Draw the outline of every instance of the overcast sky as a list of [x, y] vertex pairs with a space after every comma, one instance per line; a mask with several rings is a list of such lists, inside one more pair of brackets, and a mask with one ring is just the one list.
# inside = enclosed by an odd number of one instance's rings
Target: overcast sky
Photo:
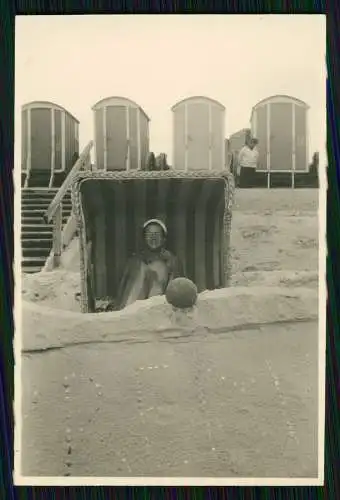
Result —
[[266, 15], [260, 16], [204, 15], [186, 16], [134, 15], [66, 16], [20, 16], [16, 18], [15, 92], [16, 136], [16, 162], [20, 159], [21, 126], [21, 105], [34, 100], [48, 100], [65, 107], [80, 120], [80, 148], [84, 147], [93, 136], [93, 120], [91, 107], [102, 98], [114, 95], [126, 96], [140, 104], [150, 117], [150, 149], [156, 152], [167, 152], [171, 161], [172, 141], [172, 118], [170, 109], [178, 100], [191, 95], [204, 95], [218, 100], [226, 106], [226, 132], [227, 136], [249, 125], [251, 109], [260, 99], [277, 94], [287, 94], [301, 99], [309, 104], [310, 157], [317, 149], [323, 158], [326, 134], [325, 55], [325, 17], [317, 15]]

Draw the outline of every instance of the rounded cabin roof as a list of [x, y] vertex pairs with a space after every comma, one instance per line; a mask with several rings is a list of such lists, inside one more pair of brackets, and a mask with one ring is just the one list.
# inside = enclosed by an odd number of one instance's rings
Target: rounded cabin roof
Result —
[[307, 111], [309, 109], [309, 105], [303, 101], [299, 99], [292, 96], [281, 94], [283, 95], [277, 95], [271, 96], [261, 100], [256, 104], [252, 108], [250, 121], [252, 122], [254, 112], [259, 108], [271, 103], [294, 103], [299, 106], [303, 108]]
[[95, 111], [102, 108], [109, 106], [125, 105], [129, 105], [135, 108], [139, 108], [149, 122], [150, 120], [149, 116], [146, 113], [143, 108], [134, 101], [130, 99], [124, 97], [118, 96], [109, 96], [111, 97], [104, 98], [99, 101], [95, 104], [93, 105], [92, 110]]
[[193, 96], [184, 99], [176, 103], [170, 110], [174, 111], [183, 105], [190, 102], [190, 101], [194, 101], [212, 103], [218, 107], [222, 110], [225, 111], [225, 106], [216, 100], [213, 99], [205, 96]]
[[78, 119], [71, 113], [68, 110], [61, 106], [52, 102], [48, 101], [32, 101], [23, 105], [22, 106], [22, 111], [24, 111], [28, 109], [41, 108], [45, 108], [56, 109], [62, 111], [63, 111], [69, 115], [75, 122], [79, 124], [80, 123]]
[[259, 107], [272, 103], [294, 103], [306, 109], [310, 109], [309, 108], [308, 104], [301, 100], [297, 98], [287, 95], [274, 95], [261, 100], [256, 104], [254, 105], [252, 109], [253, 111], [257, 109]]

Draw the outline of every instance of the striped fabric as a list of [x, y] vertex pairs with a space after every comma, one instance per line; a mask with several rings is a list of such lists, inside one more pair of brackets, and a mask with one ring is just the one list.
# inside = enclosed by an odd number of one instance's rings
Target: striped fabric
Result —
[[[111, 173], [82, 174], [74, 187], [73, 194], [82, 245], [84, 249], [89, 238], [93, 238], [93, 253], [95, 293], [97, 299], [107, 297], [114, 298], [128, 257], [140, 248], [142, 224], [149, 218], [160, 218], [168, 228], [167, 248], [179, 257], [184, 267], [185, 275], [196, 283], [199, 291], [225, 286], [225, 268], [224, 257], [228, 250], [229, 234], [225, 234], [226, 214], [229, 194], [227, 178], [220, 174], [159, 172], [124, 172], [115, 174]], [[85, 302], [88, 291], [84, 274], [84, 288]], [[85, 263], [85, 252], [81, 250], [83, 267]]]

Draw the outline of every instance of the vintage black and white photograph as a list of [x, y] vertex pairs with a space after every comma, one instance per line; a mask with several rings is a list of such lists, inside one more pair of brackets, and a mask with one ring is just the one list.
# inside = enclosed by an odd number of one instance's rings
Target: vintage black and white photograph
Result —
[[326, 176], [326, 36], [324, 16], [314, 15], [62, 15], [16, 17], [15, 80], [15, 457], [15, 484], [50, 485], [92, 484], [277, 485], [315, 485], [323, 483], [324, 451]]

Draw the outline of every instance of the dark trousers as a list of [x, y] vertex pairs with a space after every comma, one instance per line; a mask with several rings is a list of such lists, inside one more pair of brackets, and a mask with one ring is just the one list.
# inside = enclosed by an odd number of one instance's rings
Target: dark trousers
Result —
[[241, 167], [240, 175], [238, 181], [238, 185], [241, 187], [253, 187], [255, 184], [256, 171], [254, 168], [248, 167]]

